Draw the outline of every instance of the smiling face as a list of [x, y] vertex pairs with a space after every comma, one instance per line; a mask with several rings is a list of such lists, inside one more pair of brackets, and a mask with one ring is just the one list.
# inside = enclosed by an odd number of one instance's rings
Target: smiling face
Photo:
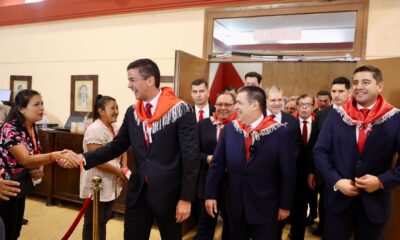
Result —
[[219, 96], [218, 97], [215, 105], [216, 109], [216, 113], [218, 117], [219, 120], [223, 121], [231, 117], [234, 113], [234, 107], [235, 103], [234, 100], [231, 95], [227, 94], [223, 94]]
[[379, 94], [383, 89], [383, 82], [377, 83], [376, 79], [373, 77], [373, 73], [372, 72], [368, 72], [364, 71], [366, 72], [358, 72], [354, 74], [353, 79], [352, 85], [353, 93], [354, 97], [358, 104], [359, 104], [364, 107], [368, 107], [370, 106], [376, 101]]
[[114, 123], [116, 122], [119, 114], [119, 110], [116, 101], [112, 100], [108, 100], [106, 104], [103, 110], [100, 107], [99, 111], [100, 119], [104, 122], [109, 124]]
[[258, 109], [259, 112], [259, 107], [257, 101], [254, 101], [250, 102], [248, 98], [248, 93], [246, 92], [239, 92], [236, 99], [236, 103], [234, 108], [237, 113], [237, 119], [244, 124], [251, 124], [254, 119], [254, 116]]
[[24, 117], [26, 123], [33, 123], [39, 121], [43, 118], [44, 112], [44, 108], [42, 99], [41, 95], [33, 95], [29, 100], [29, 101], [26, 107], [23, 107], [19, 109], [19, 110]]
[[155, 81], [154, 76], [149, 76], [146, 80], [145, 78], [144, 80], [139, 71], [139, 68], [128, 69], [128, 88], [129, 88], [134, 92], [136, 99], [140, 99], [141, 100], [146, 101], [151, 97], [151, 92], [152, 88], [155, 88]]
[[281, 111], [283, 104], [283, 93], [280, 91], [271, 91], [268, 93], [267, 104], [267, 108], [272, 114], [276, 115]]

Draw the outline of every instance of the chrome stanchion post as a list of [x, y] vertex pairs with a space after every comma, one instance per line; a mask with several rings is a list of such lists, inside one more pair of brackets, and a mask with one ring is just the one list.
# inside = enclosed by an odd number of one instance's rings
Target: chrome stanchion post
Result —
[[101, 177], [97, 176], [94, 176], [92, 180], [93, 185], [93, 226], [92, 239], [95, 240], [100, 240], [100, 236], [99, 219], [99, 207], [100, 195], [100, 191], [101, 189], [100, 184], [102, 181]]

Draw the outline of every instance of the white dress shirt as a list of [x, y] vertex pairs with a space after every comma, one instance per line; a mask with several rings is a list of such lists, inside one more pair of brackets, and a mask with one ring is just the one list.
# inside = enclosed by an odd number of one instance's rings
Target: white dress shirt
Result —
[[267, 109], [267, 116], [274, 115], [275, 115], [274, 120], [280, 123], [282, 123], [282, 114], [280, 111], [278, 114], [274, 114]]
[[[370, 106], [366, 108], [358, 104], [357, 103], [357, 107], [359, 110], [363, 109], [367, 109], [371, 110], [376, 103], [376, 102]], [[360, 128], [356, 127], [356, 139], [358, 143], [359, 132], [359, 129]]]
[[202, 109], [200, 108], [196, 105], [195, 106], [196, 119], [198, 123], [199, 120], [199, 111], [202, 110], [203, 110], [203, 119], [211, 117], [210, 116], [210, 111], [209, 104], [208, 104], [203, 108]]

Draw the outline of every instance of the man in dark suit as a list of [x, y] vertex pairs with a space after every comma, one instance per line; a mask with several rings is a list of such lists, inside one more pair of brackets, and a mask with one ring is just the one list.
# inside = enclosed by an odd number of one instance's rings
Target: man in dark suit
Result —
[[[310, 143], [313, 147], [327, 117], [333, 108], [337, 108], [341, 106], [348, 101], [351, 93], [350, 88], [350, 81], [345, 77], [338, 77], [332, 81], [331, 88], [331, 93], [333, 104], [327, 108], [317, 112], [314, 122], [312, 132], [310, 138]], [[309, 154], [308, 181], [309, 188], [317, 190], [319, 194], [318, 212], [319, 218], [319, 222], [317, 228], [313, 233], [314, 235], [321, 236], [323, 232], [324, 218], [324, 202], [325, 194], [324, 192], [325, 184], [321, 175], [318, 171], [315, 171], [315, 167], [312, 154]]]
[[198, 135], [193, 111], [191, 106], [176, 97], [171, 88], [160, 88], [160, 73], [156, 64], [151, 59], [138, 59], [127, 66], [129, 87], [134, 93], [137, 100], [136, 104], [128, 109], [125, 115], [123, 123], [116, 137], [108, 144], [94, 151], [83, 154], [86, 162], [84, 168], [89, 169], [103, 163], [120, 155], [132, 146], [136, 168], [129, 180], [125, 209], [124, 234], [124, 239], [148, 239], [154, 219], [157, 221], [162, 239], [169, 239], [174, 240], [182, 238], [181, 227], [180, 223], [189, 217], [192, 202], [196, 195], [196, 185], [199, 168], [199, 156]]
[[265, 93], [261, 88], [253, 86], [246, 86], [240, 89], [236, 100], [235, 109], [238, 115], [238, 119], [225, 126], [208, 171], [206, 187], [206, 210], [214, 218], [218, 212], [217, 201], [219, 197], [219, 185], [227, 167], [229, 186], [229, 207], [232, 220], [231, 239], [243, 240], [254, 239], [275, 239], [278, 227], [278, 220], [282, 220], [288, 217], [293, 201], [293, 197], [296, 174], [295, 170], [296, 166], [293, 146], [287, 128], [268, 117], [264, 117], [263, 113], [266, 108], [266, 100]]
[[391, 191], [400, 184], [400, 166], [392, 167], [392, 161], [394, 154], [400, 152], [400, 115], [399, 110], [390, 105], [380, 94], [383, 88], [382, 74], [378, 68], [371, 66], [360, 66], [354, 72], [352, 85], [352, 98], [342, 106], [332, 110], [325, 122], [314, 149], [314, 158], [316, 166], [323, 176], [326, 184], [325, 219], [325, 225], [322, 239], [349, 239], [354, 231], [354, 239], [382, 239], [385, 225], [391, 214]]
[[298, 152], [301, 145], [301, 133], [299, 125], [297, 119], [290, 114], [282, 111], [283, 106], [284, 102], [283, 97], [283, 93], [282, 89], [277, 86], [273, 85], [265, 90], [267, 100], [266, 103], [267, 111], [267, 115], [276, 121], [285, 125], [288, 129], [293, 143], [295, 147], [296, 158], [298, 156]]
[[214, 106], [210, 105], [209, 102], [209, 95], [208, 82], [203, 79], [197, 79], [193, 81], [192, 80], [191, 89], [191, 96], [194, 102], [194, 108], [197, 122], [199, 122], [204, 119], [209, 118], [215, 111], [215, 110]]
[[[284, 103], [283, 98], [283, 93], [282, 89], [277, 86], [273, 85], [265, 90], [267, 100], [266, 103], [267, 111], [267, 116], [268, 116], [278, 122], [284, 124], [288, 128], [291, 138], [293, 144], [295, 148], [295, 153], [296, 161], [298, 162], [299, 153], [302, 142], [301, 133], [299, 125], [298, 119], [289, 114], [282, 111], [283, 103]], [[279, 221], [278, 233], [277, 234], [277, 239], [282, 239], [282, 231], [287, 221], [285, 220], [283, 221]], [[292, 212], [291, 216], [293, 214], [293, 210]]]
[[[216, 112], [210, 117], [198, 123], [199, 131], [200, 155], [200, 171], [198, 184], [199, 214], [197, 233], [195, 240], [199, 240], [201, 239], [206, 240], [213, 239], [214, 235], [217, 218], [213, 218], [207, 214], [205, 207], [205, 186], [208, 168], [214, 153], [218, 140], [225, 125], [229, 123], [237, 117], [234, 111], [235, 97], [230, 93], [225, 93], [220, 94], [217, 98], [215, 106], [216, 106]], [[223, 218], [223, 223], [222, 240], [229, 240], [229, 221], [228, 212], [225, 205], [227, 176], [224, 176], [220, 190], [220, 211]]]
[[297, 240], [304, 239], [307, 215], [307, 204], [311, 195], [316, 193], [311, 192], [307, 185], [307, 177], [308, 157], [312, 152], [313, 145], [309, 142], [314, 123], [312, 115], [314, 103], [314, 98], [308, 94], [304, 94], [299, 96], [296, 102], [298, 115], [297, 126], [299, 126], [301, 133], [301, 144], [298, 155], [297, 162], [297, 175], [295, 197], [292, 213], [290, 218], [291, 226], [290, 236], [292, 240]]

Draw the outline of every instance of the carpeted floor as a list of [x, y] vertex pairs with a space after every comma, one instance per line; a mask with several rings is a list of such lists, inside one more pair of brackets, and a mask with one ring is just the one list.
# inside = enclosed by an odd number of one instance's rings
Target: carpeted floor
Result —
[[[28, 224], [22, 227], [21, 235], [19, 239], [24, 240], [29, 240], [33, 239], [38, 240], [55, 240], [61, 239], [72, 223], [79, 211], [80, 207], [78, 204], [64, 203], [52, 206], [46, 206], [43, 198], [37, 197], [29, 197], [26, 201], [25, 218], [29, 220]], [[107, 240], [119, 240], [123, 239], [123, 216], [119, 215], [109, 221], [107, 225]], [[69, 239], [73, 240], [77, 240], [81, 239], [82, 226], [83, 220], [81, 220], [76, 229]], [[150, 239], [153, 240], [157, 240], [161, 239], [158, 231], [156, 227], [153, 227]], [[308, 227], [306, 234], [306, 240], [315, 240], [320, 239], [310, 234], [310, 230]], [[193, 239], [195, 233], [195, 229], [184, 236], [185, 240]], [[216, 239], [220, 239], [221, 231], [221, 227], [219, 226], [216, 231]], [[284, 235], [283, 239], [287, 240], [288, 228], [287, 226], [284, 231]]]

